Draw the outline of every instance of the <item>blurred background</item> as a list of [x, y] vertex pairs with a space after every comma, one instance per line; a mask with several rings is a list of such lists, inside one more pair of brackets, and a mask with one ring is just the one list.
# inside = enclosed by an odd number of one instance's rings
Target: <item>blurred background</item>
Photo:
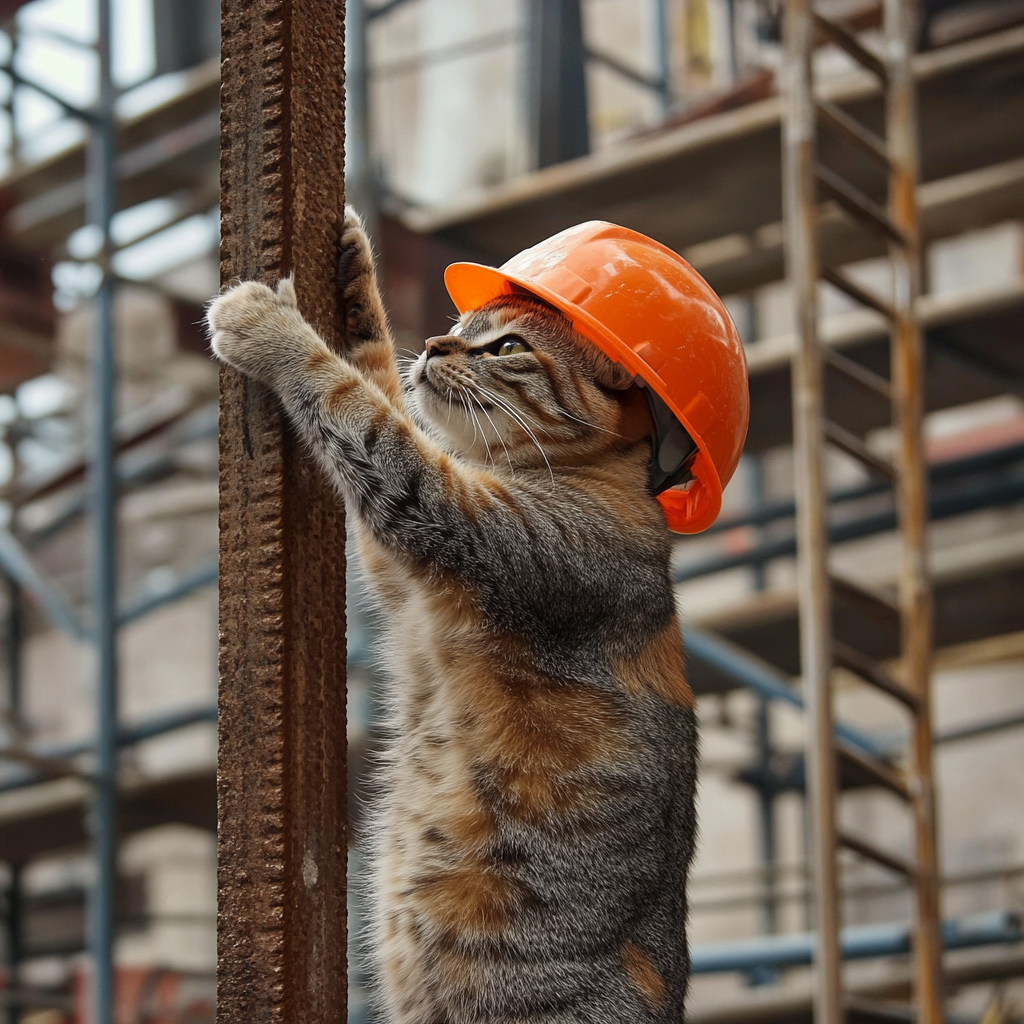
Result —
[[[691, 1021], [810, 1021], [808, 968], [778, 964], [779, 938], [811, 928], [801, 713], [779, 688], [799, 676], [789, 369], [795, 330], [792, 294], [784, 279], [777, 77], [781, 62], [778, 5], [764, 0], [348, 0], [346, 189], [371, 224], [399, 347], [413, 354], [451, 321], [440, 273], [455, 258], [497, 263], [566, 225], [597, 216], [644, 231], [684, 254], [726, 299], [748, 348], [753, 409], [748, 448], [713, 531], [676, 541], [673, 569], [686, 630], [756, 655], [758, 671], [743, 673], [692, 652], [689, 667], [702, 721], [701, 842], [691, 881], [691, 933], [702, 971], [694, 978]], [[218, 289], [218, 5], [216, 0], [115, 0], [112, 31], [117, 207], [112, 226], [116, 358], [116, 453], [120, 676], [118, 874], [111, 892], [116, 924], [117, 1023], [199, 1024], [213, 1020], [215, 948], [216, 459], [217, 377], [200, 326], [202, 303]], [[961, 947], [948, 954], [950, 1021], [1024, 1020], [1024, 775], [1024, 6], [1021, 0], [924, 0], [914, 66], [919, 90], [928, 456], [935, 605], [935, 720], [944, 916], [960, 923]], [[0, 760], [0, 882], [3, 928], [3, 1024], [86, 1022], [86, 900], [97, 878], [88, 849], [97, 692], [89, 630], [92, 559], [86, 478], [97, 393], [88, 371], [101, 236], [85, 214], [98, 166], [88, 151], [89, 112], [98, 109], [97, 12], [93, 0], [0, 0]], [[897, 575], [893, 504], [856, 461], [829, 453], [835, 567], [875, 593], [891, 592]], [[380, 682], [371, 655], [374, 624], [362, 596], [350, 581], [349, 658], [350, 815], [358, 839]], [[911, 903], [898, 875], [844, 853], [844, 921], [885, 930], [908, 921]], [[823, 285], [822, 336], [862, 366], [885, 370], [885, 330], [881, 318]], [[899, 857], [911, 851], [906, 819], [888, 793], [844, 774], [840, 820]], [[856, 282], [891, 290], [883, 247], [828, 203], [821, 208], [823, 245]], [[820, 45], [814, 60], [823, 92], [870, 125], [882, 121], [878, 90], [838, 47]], [[907, 724], [888, 702], [839, 677], [838, 716], [877, 745], [898, 746]], [[899, 954], [852, 962], [847, 979], [870, 1003], [906, 996], [909, 958]], [[867, 397], [838, 385], [832, 391], [873, 451], [890, 452], [893, 433]], [[820, 0], [869, 48], [879, 46], [879, 7], [870, 0]], [[881, 659], [898, 650], [890, 627], [850, 613], [847, 626]], [[369, 1021], [360, 975], [352, 971], [350, 1021]], [[854, 175], [859, 156], [837, 147], [831, 154]]]

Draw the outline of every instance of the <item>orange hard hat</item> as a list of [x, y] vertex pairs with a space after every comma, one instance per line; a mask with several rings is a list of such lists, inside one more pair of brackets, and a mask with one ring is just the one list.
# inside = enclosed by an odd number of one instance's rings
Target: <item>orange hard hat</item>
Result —
[[[742, 343], [724, 304], [698, 273], [678, 254], [642, 234], [607, 222], [590, 221], [563, 231], [522, 252], [497, 269], [473, 263], [453, 263], [445, 272], [445, 286], [460, 313], [477, 308], [497, 297], [521, 289], [550, 303], [570, 318], [576, 330], [628, 371], [661, 400], [650, 402], [657, 433], [654, 464], [661, 466], [664, 489], [658, 495], [671, 531], [696, 534], [712, 524], [720, 512], [723, 488], [737, 467], [748, 427], [749, 403], [746, 359]], [[689, 486], [672, 485], [685, 474]], [[680, 437], [679, 423], [690, 437]], [[678, 473], [682, 459], [687, 473]]]

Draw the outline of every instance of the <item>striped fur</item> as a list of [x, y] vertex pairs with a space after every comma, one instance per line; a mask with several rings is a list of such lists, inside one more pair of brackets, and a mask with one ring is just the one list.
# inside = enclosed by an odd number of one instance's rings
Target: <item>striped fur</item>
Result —
[[[662, 513], [647, 488], [651, 425], [642, 393], [556, 311], [529, 297], [506, 296], [464, 316], [450, 335], [433, 339], [401, 378], [377, 286], [370, 247], [356, 215], [347, 212], [338, 275], [346, 310], [345, 356], [334, 355], [298, 313], [292, 283], [238, 285], [211, 303], [208, 319], [216, 355], [275, 389], [318, 462], [353, 510], [364, 563], [388, 622], [387, 658], [392, 682], [391, 734], [372, 833], [373, 962], [384, 1018], [391, 1024], [630, 1024], [681, 1021], [688, 975], [685, 881], [694, 841], [695, 721], [668, 572], [669, 544]], [[526, 350], [498, 355], [510, 338]]]

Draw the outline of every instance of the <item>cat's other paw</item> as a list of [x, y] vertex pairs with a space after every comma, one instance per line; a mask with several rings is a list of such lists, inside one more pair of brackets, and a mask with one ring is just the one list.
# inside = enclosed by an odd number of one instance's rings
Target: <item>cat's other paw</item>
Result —
[[352, 206], [346, 204], [342, 226], [339, 236], [337, 274], [337, 284], [343, 298], [347, 300], [358, 297], [359, 291], [367, 285], [365, 279], [368, 275], [373, 285], [374, 267], [372, 246], [361, 217]]
[[360, 216], [352, 206], [346, 206], [339, 236], [337, 274], [337, 283], [345, 317], [346, 339], [351, 346], [385, 333], [383, 308], [380, 298], [375, 269], [372, 245]]
[[211, 339], [211, 348], [216, 356], [245, 373], [267, 380], [272, 379], [274, 367], [295, 348], [303, 343], [306, 325], [298, 311], [293, 281], [290, 277], [279, 281], [275, 289], [256, 282], [245, 282], [231, 288], [213, 300], [207, 309], [206, 320]]

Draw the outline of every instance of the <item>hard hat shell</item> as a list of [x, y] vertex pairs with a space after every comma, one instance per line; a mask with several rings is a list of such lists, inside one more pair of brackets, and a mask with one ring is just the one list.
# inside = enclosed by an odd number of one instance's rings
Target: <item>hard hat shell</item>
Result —
[[693, 439], [698, 449], [690, 468], [693, 479], [686, 488], [675, 487], [658, 494], [671, 531], [696, 534], [710, 526], [720, 513], [723, 489], [737, 466], [747, 431], [749, 412], [747, 366], [742, 341], [723, 303], [700, 275], [676, 253], [640, 233], [603, 221], [589, 221], [563, 231], [522, 252], [497, 269], [473, 263], [453, 263], [445, 272], [445, 286], [460, 313], [477, 307], [518, 287], [552, 304], [570, 318], [576, 330], [657, 393]]

